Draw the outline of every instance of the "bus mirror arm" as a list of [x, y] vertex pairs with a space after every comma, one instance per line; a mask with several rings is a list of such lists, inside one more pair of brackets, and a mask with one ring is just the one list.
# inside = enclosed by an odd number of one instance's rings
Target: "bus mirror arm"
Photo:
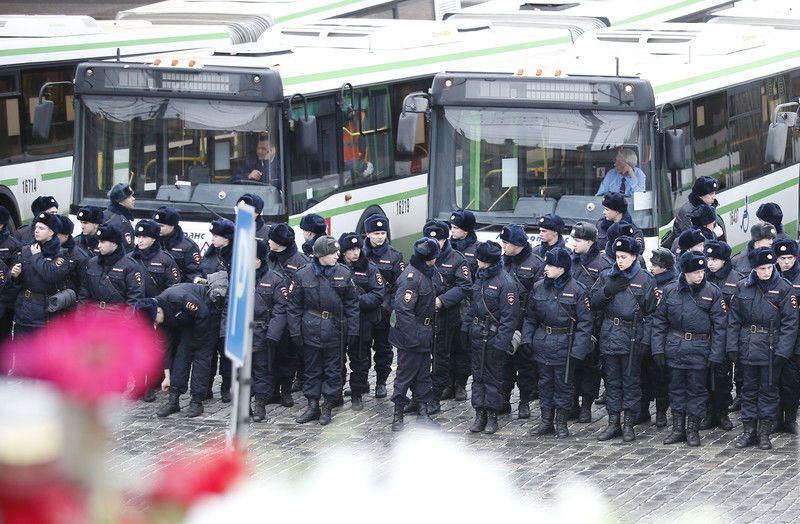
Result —
[[[297, 93], [290, 97], [289, 102], [289, 115], [288, 115], [290, 126], [294, 133], [298, 150], [300, 154], [315, 156], [318, 154], [317, 129], [317, 125], [315, 116], [309, 116], [308, 111], [308, 104], [305, 95]], [[304, 116], [296, 120], [293, 119], [293, 103], [296, 98], [301, 99], [303, 106]]]
[[73, 81], [58, 81], [54, 82], [47, 82], [42, 85], [36, 107], [35, 106], [32, 130], [33, 138], [46, 141], [49, 140], [52, 118], [54, 107], [54, 101], [43, 98], [49, 93], [50, 86], [59, 85], [68, 85], [73, 86]]
[[421, 92], [416, 92], [408, 95], [403, 99], [402, 110], [398, 118], [397, 129], [397, 139], [396, 148], [397, 152], [410, 155], [413, 155], [417, 141], [418, 115], [424, 113], [426, 124], [429, 119], [430, 113], [430, 100], [428, 94]]
[[[668, 170], [675, 171], [683, 169], [686, 163], [685, 152], [685, 137], [683, 131], [675, 126], [676, 116], [676, 110], [673, 104], [667, 103], [659, 108], [658, 119], [659, 132], [663, 142], [663, 152], [665, 156], [665, 163]], [[666, 129], [662, 128], [664, 120], [663, 115], [664, 110], [669, 107], [673, 116], [671, 129]]]
[[[784, 163], [787, 142], [789, 135], [789, 129], [794, 128], [798, 126], [798, 111], [800, 107], [800, 103], [796, 102], [780, 104], [775, 108], [773, 120], [768, 129], [767, 141], [765, 145], [765, 161], [769, 163], [780, 164]], [[784, 110], [789, 108], [794, 108], [793, 112]]]

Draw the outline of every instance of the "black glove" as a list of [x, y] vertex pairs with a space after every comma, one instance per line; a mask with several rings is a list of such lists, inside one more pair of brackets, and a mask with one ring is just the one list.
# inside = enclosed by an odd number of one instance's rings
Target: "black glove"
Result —
[[604, 293], [608, 298], [626, 289], [629, 285], [629, 280], [622, 275], [618, 274], [610, 277], [609, 278], [603, 289]]
[[470, 338], [468, 332], [464, 331], [460, 331], [460, 339], [461, 345], [463, 349], [469, 349], [470, 347]]
[[658, 354], [653, 354], [652, 357], [658, 368], [662, 370], [664, 369], [666, 364], [665, 361], [665, 356], [662, 352]]
[[730, 351], [732, 352], [727, 352], [727, 357], [729, 362], [734, 364], [737, 360], [738, 356], [738, 352], [734, 351]]
[[351, 335], [349, 336], [348, 337], [348, 347], [353, 348], [358, 348], [358, 346], [360, 342], [360, 337], [356, 335]]
[[533, 355], [531, 345], [526, 343], [523, 343], [518, 346], [517, 353], [518, 353], [523, 357], [527, 359], [531, 359]]
[[292, 336], [291, 339], [293, 346], [299, 350], [303, 349], [303, 340], [301, 336]]

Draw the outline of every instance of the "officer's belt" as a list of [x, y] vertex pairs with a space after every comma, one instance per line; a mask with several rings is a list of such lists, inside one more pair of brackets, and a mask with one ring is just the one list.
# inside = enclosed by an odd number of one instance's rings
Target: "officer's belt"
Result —
[[311, 314], [319, 317], [323, 319], [328, 319], [330, 318], [338, 320], [338, 315], [329, 311], [321, 311], [310, 309], [306, 311]]
[[626, 327], [630, 327], [634, 326], [632, 321], [622, 319], [618, 317], [615, 317], [607, 316], [606, 319], [616, 326], [621, 325]]
[[771, 330], [767, 327], [756, 325], [751, 325], [747, 328], [750, 332], [751, 333], [769, 333], [770, 331]]
[[44, 294], [33, 292], [29, 289], [25, 289], [23, 292], [23, 296], [26, 298], [35, 299], [48, 300], [48, 296]]
[[569, 333], [570, 329], [569, 327], [553, 327], [544, 325], [540, 325], [545, 331], [548, 335], [555, 334], [565, 334]]
[[704, 341], [709, 339], [709, 333], [697, 333], [687, 332], [676, 330], [670, 330], [670, 334], [675, 335], [685, 340], [690, 341], [695, 340], [700, 341]]
[[478, 317], [473, 318], [473, 323], [488, 330], [490, 332], [497, 332], [497, 325], [493, 322], [479, 319]]

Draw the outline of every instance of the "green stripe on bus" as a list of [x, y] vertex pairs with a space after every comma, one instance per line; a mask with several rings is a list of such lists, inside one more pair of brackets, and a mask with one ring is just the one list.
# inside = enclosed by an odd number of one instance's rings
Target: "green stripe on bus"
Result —
[[800, 57], [800, 50], [794, 51], [775, 56], [762, 59], [735, 66], [672, 82], [654, 87], [654, 92], [657, 93], [663, 92], [716, 78], [722, 76], [734, 74], [746, 71], [750, 69], [769, 65], [783, 61]]
[[229, 33], [210, 33], [208, 34], [154, 38], [150, 38], [138, 40], [124, 40], [109, 42], [90, 43], [66, 45], [56, 45], [37, 47], [10, 49], [0, 49], [0, 57], [57, 52], [75, 51], [138, 45], [146, 45], [179, 42], [189, 42], [200, 41], [210, 39], [229, 38]]
[[360, 67], [356, 67], [340, 70], [289, 77], [283, 79], [283, 86], [298, 84], [305, 82], [319, 81], [337, 78], [341, 76], [364, 74], [385, 71], [398, 68], [412, 67], [431, 64], [447, 60], [457, 60], [487, 56], [502, 53], [561, 44], [567, 44], [571, 42], [570, 38], [565, 37], [501, 46], [493, 48], [441, 55], [437, 55], [418, 59], [412, 59]]
[[42, 174], [42, 181], [47, 181], [71, 177], [72, 175], [72, 169], [63, 171], [47, 173]]
[[[798, 185], [798, 178], [785, 181], [779, 184], [748, 196], [750, 203], [763, 199], [790, 187]], [[717, 214], [725, 213], [745, 205], [745, 199], [742, 198], [731, 203], [724, 205], [717, 209]]]
[[[325, 217], [330, 217], [367, 208], [373, 205], [381, 205], [403, 199], [425, 195], [427, 192], [427, 187], [424, 187], [370, 200], [363, 202], [340, 207], [321, 212]], [[289, 225], [294, 226], [299, 225], [301, 217], [289, 219]]]
[[360, 0], [343, 0], [323, 6], [304, 10], [275, 18], [275, 23], [281, 23], [293, 20], [305, 16], [322, 12], [360, 2]]
[[12, 179], [8, 179], [0, 181], [0, 185], [3, 185], [9, 187], [14, 186], [18, 184], [18, 179], [16, 178], [10, 178]]
[[703, 0], [684, 0], [684, 1], [657, 9], [631, 17], [627, 19], [624, 19], [612, 25], [616, 26], [629, 23], [642, 21], [657, 15], [663, 14], [677, 9], [695, 4]]

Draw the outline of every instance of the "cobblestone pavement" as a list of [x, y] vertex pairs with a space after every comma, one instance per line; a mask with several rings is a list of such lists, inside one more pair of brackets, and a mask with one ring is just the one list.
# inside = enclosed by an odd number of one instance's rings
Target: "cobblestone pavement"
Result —
[[[737, 413], [733, 418], [736, 427], [729, 433], [718, 429], [701, 432], [702, 448], [689, 448], [682, 444], [667, 446], [661, 444], [669, 429], [637, 425], [637, 440], [630, 445], [617, 440], [601, 443], [594, 437], [607, 424], [603, 406], [595, 406], [592, 424], [570, 423], [571, 438], [529, 437], [526, 432], [538, 422], [537, 403], [533, 404], [534, 417], [523, 421], [511, 416], [501, 416], [501, 430], [493, 436], [471, 434], [467, 431], [473, 412], [468, 402], [443, 401], [443, 410], [436, 418], [445, 433], [466, 450], [493, 458], [501, 473], [522, 496], [548, 503], [562, 486], [577, 478], [598, 487], [624, 522], [681, 522], [679, 516], [695, 506], [713, 507], [722, 522], [788, 522], [800, 519], [800, 481], [795, 440], [784, 434], [774, 435], [772, 452], [755, 449], [735, 450], [731, 443], [740, 430]], [[396, 437], [390, 430], [392, 407], [390, 400], [365, 397], [365, 411], [353, 412], [348, 403], [334, 411], [333, 422], [324, 428], [315, 423], [298, 426], [293, 419], [305, 406], [305, 401], [297, 392], [293, 409], [269, 404], [267, 422], [250, 424], [250, 452], [255, 478], [294, 477], [314, 464], [320, 454], [344, 442], [384, 460]], [[166, 395], [160, 394], [156, 404], [135, 403], [115, 426], [112, 473], [139, 475], [151, 469], [152, 452], [166, 451], [177, 445], [186, 448], [200, 447], [211, 439], [225, 437], [229, 422], [230, 404], [221, 404], [216, 385], [216, 398], [205, 403], [206, 414], [191, 420], [179, 414], [160, 420], [153, 414]], [[413, 417], [408, 417], [407, 430], [414, 428]], [[185, 410], [189, 398], [182, 398], [182, 406]]]

